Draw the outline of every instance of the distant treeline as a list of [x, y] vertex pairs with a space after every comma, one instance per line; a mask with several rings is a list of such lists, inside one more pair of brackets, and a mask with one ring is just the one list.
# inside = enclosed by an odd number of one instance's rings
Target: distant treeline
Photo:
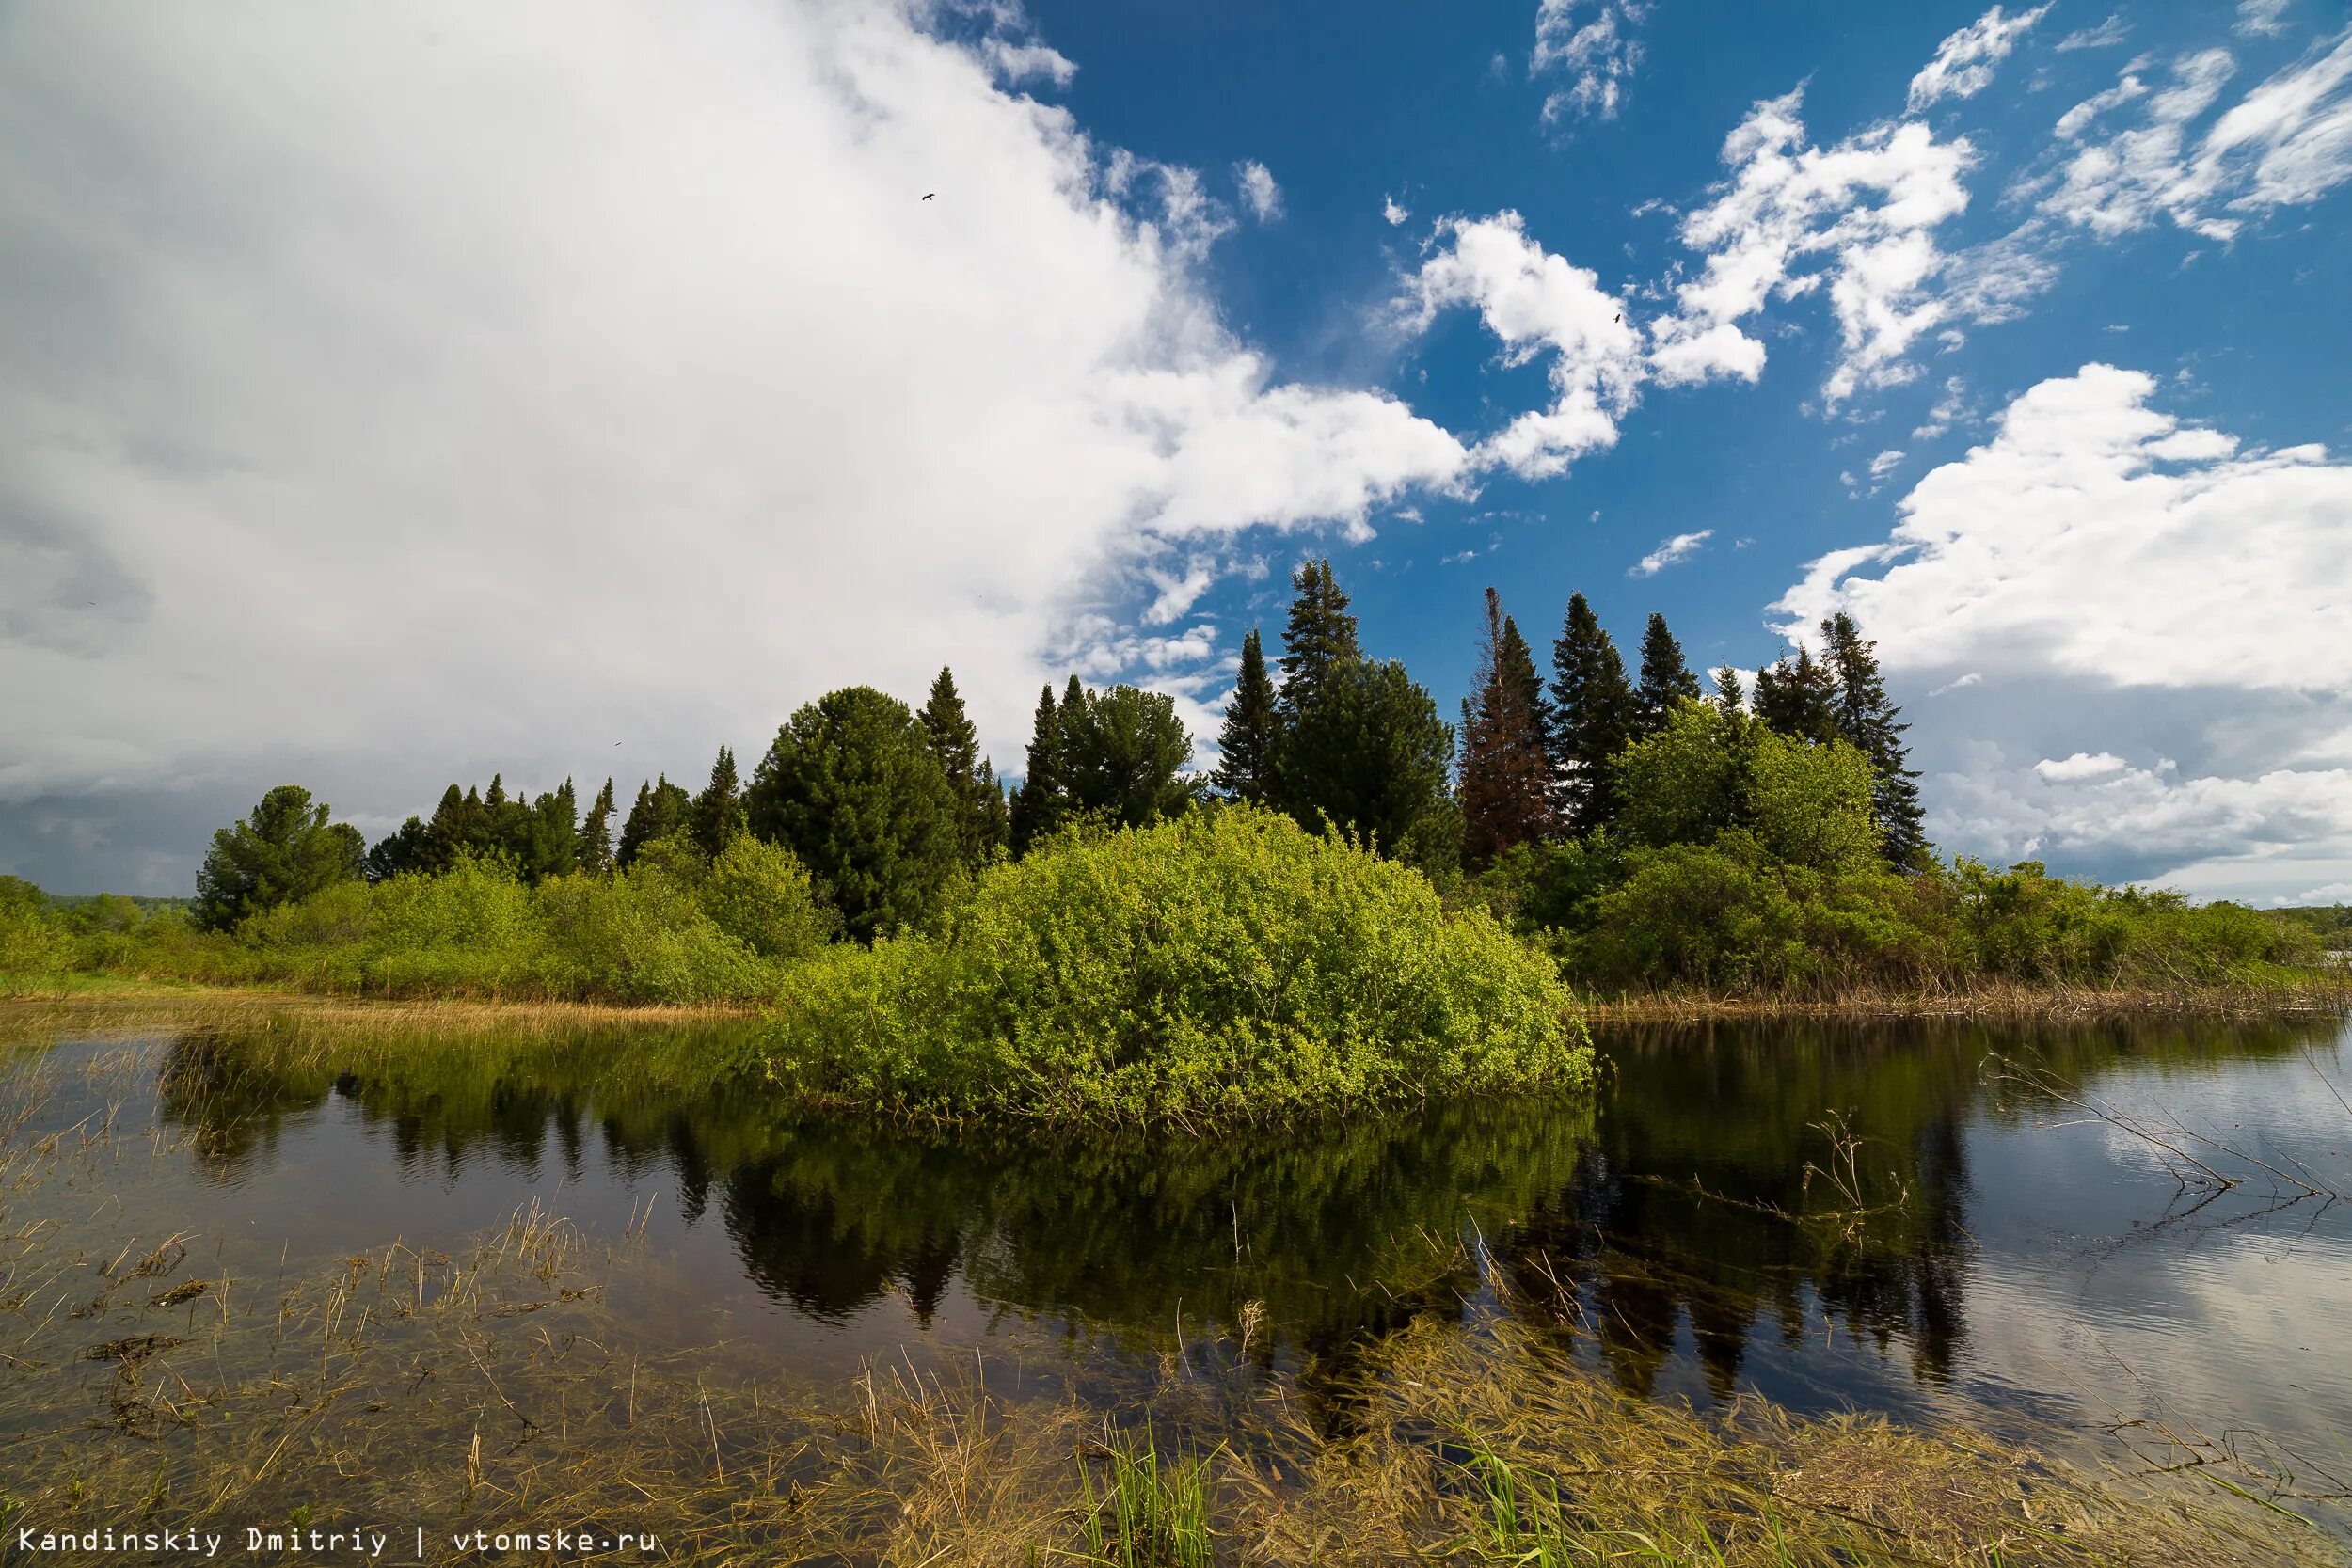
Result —
[[[1480, 907], [1548, 951], [1567, 977], [1592, 987], [1816, 995], [2002, 980], [2112, 986], [2262, 981], [2345, 943], [2344, 923], [2055, 879], [2036, 862], [2003, 869], [1938, 858], [1927, 842], [1900, 712], [1888, 698], [1870, 641], [1842, 613], [1820, 623], [1818, 641], [1743, 680], [1726, 668], [1707, 695], [1662, 616], [1649, 615], [1632, 671], [1581, 594], [1569, 597], [1545, 680], [1517, 623], [1487, 591], [1476, 678], [1454, 726], [1399, 662], [1370, 657], [1327, 560], [1300, 565], [1277, 659], [1248, 632], [1212, 773], [1186, 772], [1193, 747], [1169, 697], [1126, 686], [1041, 690], [1021, 785], [1009, 795], [978, 743], [951, 673], [943, 669], [919, 710], [868, 686], [835, 690], [794, 712], [744, 778], [723, 746], [699, 792], [660, 777], [641, 784], [625, 816], [608, 779], [582, 811], [571, 781], [537, 796], [450, 784], [436, 808], [370, 846], [297, 785], [282, 785], [213, 840], [186, 924], [278, 953], [254, 972], [284, 973], [298, 948], [325, 983], [502, 989], [661, 999], [760, 994], [775, 983], [769, 968], [826, 941], [938, 931], [994, 867], [1089, 837], [1245, 806], [1422, 872], [1453, 908]], [[500, 980], [449, 958], [493, 906], [536, 931]], [[135, 969], [135, 910], [103, 903], [71, 924], [106, 938], [80, 962]], [[162, 970], [235, 975], [245, 959], [188, 949]], [[385, 891], [370, 904], [305, 902], [343, 886]], [[501, 881], [534, 897], [483, 901]], [[258, 926], [260, 916], [298, 904], [310, 912]]]

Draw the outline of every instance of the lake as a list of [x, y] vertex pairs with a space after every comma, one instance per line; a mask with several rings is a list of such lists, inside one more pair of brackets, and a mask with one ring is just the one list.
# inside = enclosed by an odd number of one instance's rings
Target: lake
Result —
[[[2168, 1020], [2092, 1025], [1748, 1023], [1597, 1031], [1607, 1070], [1594, 1101], [1452, 1103], [1318, 1130], [1097, 1140], [929, 1132], [797, 1117], [760, 1091], [745, 1023], [679, 1025], [660, 1037], [665, 1070], [638, 1070], [643, 1037], [615, 1028], [435, 1040], [246, 1021], [39, 1032], [0, 1054], [0, 1106], [16, 1106], [15, 1147], [66, 1133], [38, 1180], [23, 1158], [0, 1210], [26, 1278], [5, 1352], [64, 1332], [73, 1268], [176, 1246], [208, 1280], [300, 1279], [398, 1242], [421, 1255], [454, 1252], [535, 1201], [624, 1258], [601, 1287], [610, 1332], [646, 1355], [691, 1352], [750, 1378], [846, 1380], [874, 1362], [921, 1368], [959, 1359], [1110, 1405], [1154, 1370], [1245, 1367], [1314, 1393], [1377, 1336], [1417, 1321], [1516, 1317], [1635, 1395], [1709, 1407], [1754, 1393], [1807, 1413], [1856, 1408], [1920, 1421], [1965, 1420], [2099, 1463], [2218, 1465], [2332, 1522], [2352, 1473], [2352, 1029], [2337, 1017], [2254, 1022]], [[27, 1384], [0, 1407], [0, 1435], [38, 1431], [101, 1386], [97, 1372], [44, 1394]], [[92, 1315], [137, 1317], [102, 1288]]]

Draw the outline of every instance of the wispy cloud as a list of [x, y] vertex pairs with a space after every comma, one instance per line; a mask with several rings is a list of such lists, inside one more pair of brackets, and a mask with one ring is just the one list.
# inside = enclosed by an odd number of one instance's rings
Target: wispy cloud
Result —
[[1541, 0], [1536, 18], [1536, 42], [1531, 60], [1531, 75], [1565, 74], [1569, 83], [1546, 98], [1542, 119], [1550, 125], [1569, 117], [1613, 119], [1619, 111], [1625, 88], [1644, 52], [1634, 30], [1645, 21], [1651, 6], [1644, 0]]
[[2005, 16], [2001, 6], [1995, 5], [1974, 23], [1947, 36], [1929, 63], [1915, 75], [1909, 87], [1908, 106], [1915, 114], [1945, 98], [1970, 98], [1991, 84], [1996, 65], [2012, 51], [2020, 38], [2050, 8], [2046, 4], [2013, 16]]
[[1264, 164], [1252, 160], [1245, 160], [1234, 165], [1234, 177], [1244, 203], [1259, 222], [1268, 222], [1281, 215], [1283, 205], [1282, 194], [1274, 177]]
[[1686, 560], [1697, 552], [1708, 539], [1711, 539], [1714, 531], [1710, 529], [1677, 535], [1663, 542], [1629, 569], [1628, 577], [1647, 578]]

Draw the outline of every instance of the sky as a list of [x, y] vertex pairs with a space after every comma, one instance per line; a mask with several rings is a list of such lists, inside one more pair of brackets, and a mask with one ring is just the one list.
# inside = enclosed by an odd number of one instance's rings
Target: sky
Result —
[[1540, 652], [1581, 591], [1629, 650], [1660, 610], [1698, 667], [1763, 665], [1841, 608], [1877, 642], [1943, 850], [2265, 904], [2352, 899], [2352, 22], [2326, 0], [1755, 7], [1744, 0], [1530, 0], [1271, 8], [1252, 0], [718, 0], [371, 6], [27, 0], [0, 13], [0, 863], [57, 892], [189, 893], [211, 831], [292, 780], [374, 837], [461, 783], [702, 782], [722, 743], [750, 763], [800, 704], [860, 681], [916, 702], [947, 663], [1001, 771], [1017, 775], [1037, 691], [1075, 673], [1173, 692], [1207, 765], [1245, 632], [1279, 633], [1295, 563], [1327, 554], [1374, 656], [1403, 658], [1452, 715], [1470, 679], [1489, 583]]

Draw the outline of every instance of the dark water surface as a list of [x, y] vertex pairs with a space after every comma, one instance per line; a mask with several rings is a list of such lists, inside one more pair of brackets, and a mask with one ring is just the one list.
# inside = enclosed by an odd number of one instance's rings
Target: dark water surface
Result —
[[[223, 1273], [282, 1275], [390, 1243], [453, 1248], [532, 1199], [608, 1239], [645, 1226], [641, 1264], [612, 1285], [615, 1314], [650, 1346], [725, 1345], [747, 1375], [849, 1376], [872, 1357], [936, 1358], [994, 1344], [1044, 1345], [1073, 1370], [1153, 1363], [1249, 1321], [1257, 1353], [1309, 1379], [1416, 1316], [1504, 1309], [1539, 1323], [1630, 1391], [1710, 1404], [1753, 1390], [1799, 1407], [1985, 1419], [2105, 1455], [2167, 1459], [2231, 1447], [2324, 1493], [2352, 1472], [2352, 1205], [2328, 1196], [2352, 1183], [2352, 1031], [2340, 1019], [2083, 1026], [1746, 1025], [1603, 1034], [1610, 1071], [1596, 1102], [1504, 1101], [1446, 1106], [1318, 1131], [1104, 1142], [933, 1134], [796, 1117], [713, 1065], [748, 1060], [742, 1025], [664, 1036], [668, 1075], [624, 1069], [636, 1047], [620, 1036], [286, 1052], [280, 1032], [157, 1029], [115, 1079], [63, 1076], [39, 1124], [153, 1126], [56, 1203], [117, 1205], [147, 1232], [181, 1232]], [[2002, 1062], [2031, 1062], [2166, 1145], [2003, 1075]], [[126, 1047], [120, 1039], [0, 1055], [0, 1075]]]

